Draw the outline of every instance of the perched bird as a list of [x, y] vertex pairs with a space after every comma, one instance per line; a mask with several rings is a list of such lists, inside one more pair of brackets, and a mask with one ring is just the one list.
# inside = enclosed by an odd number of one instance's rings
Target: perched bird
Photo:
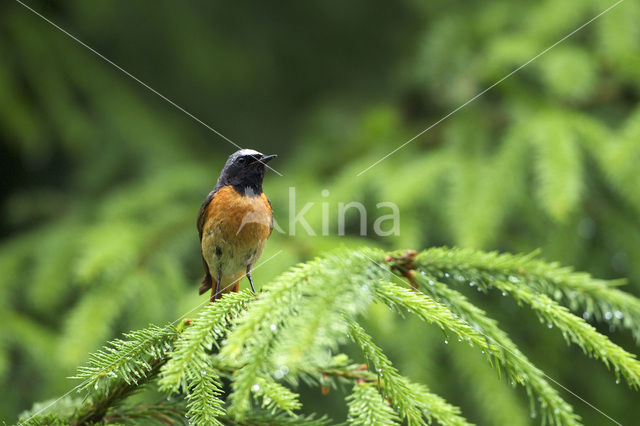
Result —
[[252, 149], [242, 149], [232, 154], [224, 166], [215, 186], [205, 199], [198, 214], [197, 223], [205, 275], [198, 293], [201, 295], [211, 288], [212, 303], [224, 293], [238, 290], [240, 281], [245, 274], [255, 292], [251, 275], [252, 268], [261, 255], [265, 244], [273, 229], [273, 218], [271, 204], [261, 188], [267, 163], [277, 155], [264, 155]]

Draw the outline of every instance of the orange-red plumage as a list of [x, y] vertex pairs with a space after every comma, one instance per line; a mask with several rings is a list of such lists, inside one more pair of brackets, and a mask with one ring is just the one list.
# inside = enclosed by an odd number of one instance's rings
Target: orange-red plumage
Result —
[[218, 190], [205, 210], [204, 233], [213, 230], [217, 227], [226, 234], [234, 237], [228, 239], [227, 243], [238, 245], [255, 244], [258, 240], [268, 238], [271, 231], [272, 215], [272, 210], [268, 200], [264, 193], [254, 197], [240, 195], [232, 186], [225, 186]]

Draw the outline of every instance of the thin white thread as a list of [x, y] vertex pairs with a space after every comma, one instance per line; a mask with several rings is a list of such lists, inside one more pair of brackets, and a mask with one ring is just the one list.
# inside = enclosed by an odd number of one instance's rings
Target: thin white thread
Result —
[[[27, 419], [17, 424], [22, 425], [27, 423], [33, 418], [45, 411], [67, 396], [82, 388], [93, 379], [89, 378], [84, 381], [67, 392], [55, 400], [45, 407], [42, 408], [33, 414]], [[204, 302], [203, 302], [181, 316], [169, 324], [169, 326], [173, 325], [187, 315], [203, 306], [211, 302], [208, 299]], [[279, 249], [279, 251], [255, 267], [254, 270], [255, 270], [264, 265], [278, 255], [284, 251]], [[236, 280], [221, 290], [219, 291], [221, 292], [235, 284], [243, 278], [241, 277]], [[116, 363], [110, 365], [97, 374], [99, 374], [111, 368]], [[139, 347], [139, 346], [130, 350], [127, 355]]]
[[[209, 125], [179, 105], [141, 80], [100, 53], [55, 23], [24, 3], [20, 0], [15, 0], [20, 4], [29, 10], [84, 47], [135, 81], [167, 102], [194, 120], [239, 149], [243, 149], [239, 145]], [[280, 176], [284, 175], [266, 164], [265, 166]]]
[[499, 84], [510, 77], [514, 74], [570, 37], [624, 1], [625, 0], [620, 0], [615, 3], [568, 34], [547, 48], [497, 81], [462, 104], [434, 123], [398, 147], [357, 174], [358, 177], [401, 149], [439, 124]]

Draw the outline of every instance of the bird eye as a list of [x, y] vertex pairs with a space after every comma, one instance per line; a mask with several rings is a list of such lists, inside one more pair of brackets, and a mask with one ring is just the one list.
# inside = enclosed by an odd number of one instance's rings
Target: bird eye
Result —
[[241, 157], [238, 159], [238, 163], [240, 164], [242, 164], [246, 163], [246, 157]]

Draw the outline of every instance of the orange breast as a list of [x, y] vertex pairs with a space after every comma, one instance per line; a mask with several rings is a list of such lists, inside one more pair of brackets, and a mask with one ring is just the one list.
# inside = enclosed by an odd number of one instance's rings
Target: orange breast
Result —
[[263, 241], [270, 235], [272, 224], [272, 210], [264, 193], [259, 196], [252, 197], [240, 195], [232, 186], [225, 186], [217, 191], [212, 200], [207, 207], [205, 214], [206, 218], [203, 229], [205, 234], [213, 234], [221, 243], [239, 246], [251, 246]]

